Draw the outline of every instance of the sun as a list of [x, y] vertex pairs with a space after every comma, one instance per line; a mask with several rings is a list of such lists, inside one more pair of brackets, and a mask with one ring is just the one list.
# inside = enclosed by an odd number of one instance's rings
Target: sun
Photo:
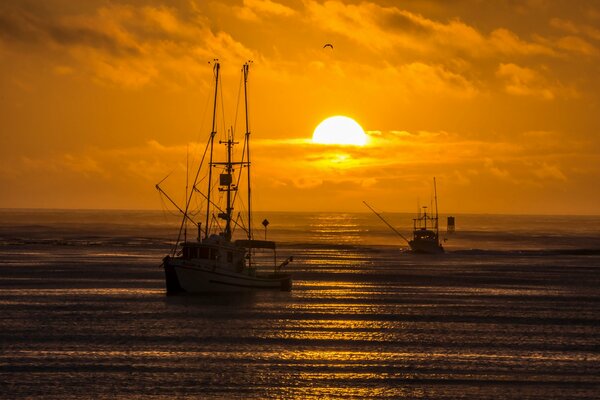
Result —
[[324, 120], [315, 128], [312, 139], [313, 143], [326, 144], [363, 146], [367, 143], [368, 137], [361, 126], [351, 118], [343, 116], [333, 116]]

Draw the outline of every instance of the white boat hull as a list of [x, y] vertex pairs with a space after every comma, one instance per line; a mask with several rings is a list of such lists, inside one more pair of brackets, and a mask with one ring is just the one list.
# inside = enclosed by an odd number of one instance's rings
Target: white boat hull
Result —
[[191, 263], [179, 262], [175, 259], [166, 259], [164, 263], [168, 294], [172, 294], [181, 292], [196, 293], [239, 292], [261, 289], [268, 289], [290, 291], [292, 283], [290, 275], [281, 273], [277, 274], [250, 274], [246, 271], [238, 272], [227, 269], [216, 267], [197, 265]]

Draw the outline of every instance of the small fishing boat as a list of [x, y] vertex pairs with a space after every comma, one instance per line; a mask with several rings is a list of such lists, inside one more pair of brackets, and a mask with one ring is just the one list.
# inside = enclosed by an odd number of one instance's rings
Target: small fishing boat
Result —
[[[185, 207], [179, 207], [162, 189], [159, 182], [156, 187], [183, 215], [177, 240], [171, 253], [163, 258], [167, 295], [184, 292], [196, 293], [233, 292], [263, 289], [290, 291], [292, 287], [292, 279], [290, 274], [280, 270], [294, 259], [289, 257], [281, 263], [277, 264], [276, 244], [272, 241], [253, 239], [250, 180], [250, 134], [248, 123], [247, 83], [249, 68], [249, 63], [244, 64], [242, 70], [244, 86], [244, 100], [246, 115], [246, 130], [241, 160], [233, 161], [233, 146], [237, 144], [232, 131], [228, 132], [226, 140], [219, 140], [218, 144], [225, 145], [226, 153], [225, 161], [217, 161], [213, 158], [216, 130], [216, 114], [220, 64], [216, 59], [214, 65], [215, 83], [212, 128], [204, 155], [208, 154], [208, 176], [205, 193], [196, 187], [205, 156], [203, 156], [190, 193], [186, 198]], [[234, 220], [233, 211], [238, 192], [238, 184], [244, 179], [247, 183], [247, 221], [240, 221], [241, 213]], [[194, 220], [198, 213], [191, 212], [192, 197], [200, 193], [206, 203], [205, 225], [203, 230], [202, 223]], [[254, 254], [257, 249], [271, 250], [273, 254], [273, 266], [256, 265]], [[211, 189], [216, 186], [226, 202], [220, 207], [211, 196]], [[188, 223], [194, 225], [198, 233], [196, 241], [186, 239]], [[233, 227], [238, 228], [244, 232], [244, 239], [233, 240]], [[213, 170], [221, 170], [218, 179], [213, 175]]]
[[439, 254], [444, 253], [444, 249], [439, 240], [439, 223], [437, 203], [437, 196], [436, 181], [434, 177], [434, 188], [435, 210], [435, 215], [427, 214], [427, 207], [423, 206], [423, 211], [419, 210], [417, 217], [413, 219], [413, 238], [409, 240], [397, 230], [376, 211], [368, 204], [364, 200], [363, 203], [389, 227], [394, 232], [404, 240], [409, 246], [411, 252], [419, 254]]

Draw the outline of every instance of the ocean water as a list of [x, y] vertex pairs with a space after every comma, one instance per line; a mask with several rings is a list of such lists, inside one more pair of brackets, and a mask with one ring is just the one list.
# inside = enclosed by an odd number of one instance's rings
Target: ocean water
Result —
[[[355, 398], [392, 399], [599, 399], [600, 391], [600, 217], [457, 215], [456, 233], [444, 234], [447, 253], [441, 256], [418, 256], [405, 252], [403, 242], [371, 213], [260, 213], [255, 220], [269, 219], [268, 238], [279, 242], [278, 257], [295, 256], [295, 261], [288, 266], [294, 277], [293, 292], [260, 292], [242, 295], [166, 296], [160, 262], [176, 237], [179, 217], [162, 212], [118, 211], [0, 210], [0, 398], [13, 399], [182, 399]], [[386, 214], [386, 218], [408, 236], [412, 220], [409, 214]]]

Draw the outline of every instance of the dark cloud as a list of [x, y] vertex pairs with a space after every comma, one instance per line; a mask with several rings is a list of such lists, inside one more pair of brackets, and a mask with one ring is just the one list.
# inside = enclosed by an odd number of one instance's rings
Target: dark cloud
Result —
[[0, 10], [0, 38], [8, 42], [15, 41], [27, 43], [38, 43], [42, 38], [42, 32], [40, 32], [30, 15], [14, 10]]
[[135, 47], [130, 45], [126, 45], [120, 42], [106, 33], [88, 28], [59, 25], [50, 25], [45, 27], [45, 33], [56, 43], [67, 46], [82, 46], [91, 47], [104, 50], [116, 56], [132, 56], [139, 55], [140, 51]]
[[63, 46], [80, 46], [89, 47], [104, 51], [116, 56], [131, 56], [140, 54], [139, 49], [131, 45], [123, 43], [114, 37], [97, 29], [45, 18], [38, 14], [16, 8], [0, 12], [0, 37], [8, 44], [34, 45], [54, 43]]
[[405, 32], [413, 34], [427, 34], [432, 32], [430, 27], [425, 26], [409, 16], [402, 13], [396, 12], [391, 12], [384, 15], [381, 22], [384, 28], [391, 29], [396, 31]]

